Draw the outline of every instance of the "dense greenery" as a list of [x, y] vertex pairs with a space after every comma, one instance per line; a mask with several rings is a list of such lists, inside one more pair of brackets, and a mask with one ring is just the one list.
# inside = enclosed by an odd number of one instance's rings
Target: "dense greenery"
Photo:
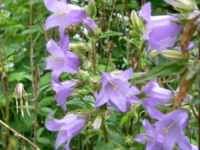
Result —
[[[96, 23], [100, 30], [98, 34], [87, 33], [81, 24], [71, 27], [66, 31], [70, 36], [70, 44], [77, 44], [70, 49], [78, 55], [81, 62], [79, 68], [80, 72], [76, 74], [63, 73], [61, 77], [63, 81], [70, 80], [76, 80], [78, 83], [76, 87], [78, 90], [71, 96], [67, 100], [67, 111], [63, 111], [54, 99], [55, 94], [51, 87], [51, 72], [45, 69], [46, 64], [45, 59], [49, 56], [45, 46], [48, 40], [52, 39], [59, 41], [59, 35], [57, 27], [46, 31], [44, 27], [45, 20], [51, 13], [45, 8], [43, 0], [1, 0], [0, 4], [0, 73], [1, 78], [0, 91], [0, 119], [26, 138], [35, 143], [41, 149], [55, 149], [55, 141], [57, 133], [48, 131], [45, 127], [45, 121], [49, 120], [49, 112], [53, 109], [55, 118], [62, 118], [66, 113], [75, 111], [84, 112], [94, 112], [88, 120], [83, 131], [70, 142], [71, 149], [78, 150], [140, 150], [145, 149], [145, 146], [135, 141], [135, 135], [146, 132], [142, 127], [142, 123], [143, 119], [147, 119], [153, 122], [155, 120], [150, 118], [147, 112], [140, 103], [134, 104], [129, 112], [125, 113], [120, 113], [113, 109], [109, 109], [106, 111], [104, 107], [99, 110], [102, 113], [106, 112], [105, 125], [108, 138], [108, 143], [105, 139], [104, 129], [95, 131], [93, 128], [93, 123], [98, 114], [94, 107], [95, 99], [93, 92], [100, 89], [101, 81], [101, 71], [117, 73], [116, 72], [130, 68], [134, 70], [130, 82], [135, 86], [141, 90], [148, 81], [156, 78], [161, 86], [176, 93], [181, 82], [182, 76], [187, 69], [191, 70], [187, 75], [192, 81], [191, 88], [187, 92], [187, 99], [194, 99], [183, 102], [181, 109], [189, 112], [190, 116], [188, 126], [184, 132], [191, 144], [198, 145], [199, 123], [193, 114], [198, 113], [200, 104], [198, 79], [200, 67], [199, 61], [191, 62], [183, 60], [169, 60], [160, 55], [155, 56], [150, 56], [146, 53], [147, 45], [142, 39], [143, 28], [136, 28], [131, 17], [132, 10], [139, 11], [145, 0], [95, 0], [96, 10], [87, 10], [91, 12], [90, 16]], [[0, 149], [26, 150], [33, 149], [29, 143], [0, 124]], [[153, 15], [157, 15], [173, 13], [178, 13], [172, 7], [163, 1], [151, 0], [153, 10]], [[22, 83], [29, 99], [17, 97], [16, 90], [16, 86]], [[194, 58], [198, 55], [199, 35], [195, 34], [191, 40], [196, 44], [190, 54]], [[67, 2], [88, 8], [88, 0], [68, 0]], [[93, 49], [94, 45], [96, 50], [95, 56], [96, 58], [97, 72], [94, 72], [94, 56]], [[161, 107], [162, 111], [167, 113], [175, 109], [173, 107]], [[28, 107], [24, 104], [20, 105], [22, 101], [28, 101]], [[35, 118], [37, 115], [38, 126], [36, 126]], [[138, 97], [142, 99], [145, 95], [141, 94]], [[34, 131], [34, 127], [37, 127], [37, 135]], [[197, 2], [200, 7], [200, 1]], [[18, 100], [18, 106], [15, 104]], [[177, 75], [181, 75], [180, 79]]]

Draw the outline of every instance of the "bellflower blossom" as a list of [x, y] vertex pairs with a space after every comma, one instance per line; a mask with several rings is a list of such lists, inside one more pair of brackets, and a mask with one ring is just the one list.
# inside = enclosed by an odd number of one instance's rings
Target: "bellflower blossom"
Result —
[[54, 40], [50, 40], [46, 45], [47, 51], [52, 55], [46, 59], [46, 69], [48, 70], [52, 70], [52, 78], [54, 81], [58, 81], [59, 79], [60, 74], [64, 72], [71, 73], [77, 73], [78, 71], [78, 67], [79, 63], [80, 63], [77, 55], [72, 52], [68, 51], [70, 50], [65, 50], [58, 46]]
[[143, 105], [147, 110], [149, 114], [152, 118], [157, 119], [163, 116], [164, 114], [162, 113], [154, 107], [161, 105], [162, 104], [171, 104], [171, 101], [170, 103], [169, 99], [174, 98], [174, 94], [171, 91], [160, 87], [156, 80], [155, 79], [151, 81], [144, 87], [143, 91], [148, 97], [143, 100]]
[[146, 21], [146, 25], [145, 28], [146, 32], [143, 39], [148, 41], [148, 48], [147, 52], [149, 53], [152, 50], [156, 50], [159, 52], [166, 49], [170, 48], [174, 46], [178, 39], [178, 35], [182, 29], [182, 26], [172, 22], [178, 20], [178, 18], [174, 16], [169, 15], [155, 16], [151, 16], [151, 3], [146, 3], [141, 9], [139, 13], [140, 17], [141, 17]]
[[130, 78], [133, 72], [132, 69], [129, 69], [117, 75], [113, 76], [107, 73], [103, 72], [102, 75], [102, 88], [99, 94], [96, 92], [94, 93], [96, 98], [96, 102], [95, 107], [98, 108], [103, 105], [106, 104], [111, 107], [114, 107], [117, 111], [122, 112], [126, 112], [128, 111], [130, 107], [130, 103], [139, 101], [139, 100], [135, 95], [139, 94], [140, 92], [136, 87], [132, 86], [131, 85], [128, 81]]
[[187, 150], [191, 150], [192, 148], [191, 144], [189, 143], [187, 139], [183, 134], [183, 130], [186, 128], [187, 124], [188, 116], [187, 112], [180, 110], [176, 110], [178, 111], [169, 112], [171, 113], [165, 115], [156, 122], [153, 127], [147, 120], [144, 120], [143, 123], [143, 127], [146, 131], [148, 133], [144, 134], [141, 134], [137, 135], [135, 139], [136, 139], [137, 142], [144, 144], [146, 143], [146, 149], [149, 150], [163, 150], [161, 149], [172, 150], [175, 146], [175, 144], [178, 144], [181, 149]]
[[60, 106], [61, 106], [63, 110], [66, 110], [66, 98], [73, 94], [74, 92], [74, 91], [72, 88], [71, 90], [72, 86], [73, 86], [77, 83], [73, 81], [67, 81], [65, 82], [58, 83], [56, 82], [52, 82], [52, 89], [56, 92], [55, 99]]
[[57, 119], [53, 118], [52, 114], [50, 114], [51, 116], [51, 120], [46, 122], [45, 125], [48, 130], [51, 131], [55, 132], [58, 131], [58, 133], [56, 141], [56, 149], [58, 149], [62, 144], [66, 143], [65, 148], [65, 150], [70, 150], [69, 146], [71, 139], [79, 133], [84, 127], [85, 123], [85, 119], [81, 118], [79, 118], [79, 114], [71, 114], [67, 115], [62, 119]]
[[97, 27], [94, 21], [88, 17], [87, 18], [86, 12], [84, 9], [78, 6], [70, 4], [67, 4], [66, 0], [58, 1], [60, 0], [45, 0], [44, 2], [47, 9], [54, 13], [53, 14], [47, 18], [46, 22], [45, 23], [45, 29], [47, 30], [54, 27], [59, 27], [61, 38], [64, 34], [64, 32], [65, 28], [73, 24], [78, 24], [83, 22], [85, 26], [89, 31], [90, 32], [91, 30], [94, 31], [98, 28]]

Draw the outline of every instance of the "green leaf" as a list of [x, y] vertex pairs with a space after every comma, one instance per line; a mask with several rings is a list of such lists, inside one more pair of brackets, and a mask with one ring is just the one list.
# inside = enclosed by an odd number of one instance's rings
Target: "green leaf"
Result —
[[110, 32], [105, 32], [100, 34], [97, 38], [98, 39], [107, 38], [113, 36], [121, 36], [124, 34], [120, 32], [108, 31]]
[[168, 62], [164, 64], [160, 64], [158, 65], [147, 73], [145, 77], [141, 80], [135, 81], [138, 83], [145, 82], [143, 81], [151, 80], [159, 76], [163, 76], [172, 75], [180, 73], [185, 69], [186, 65], [186, 63], [182, 62]]
[[17, 81], [18, 82], [23, 80], [25, 75], [26, 75], [26, 72], [18, 72], [10, 74], [9, 79], [10, 82]]
[[113, 150], [114, 148], [113, 144], [112, 143], [108, 143], [100, 142], [102, 143], [98, 143], [96, 146], [95, 145], [93, 149], [96, 150]]
[[193, 101], [192, 99], [192, 104], [200, 104], [200, 99], [194, 99]]

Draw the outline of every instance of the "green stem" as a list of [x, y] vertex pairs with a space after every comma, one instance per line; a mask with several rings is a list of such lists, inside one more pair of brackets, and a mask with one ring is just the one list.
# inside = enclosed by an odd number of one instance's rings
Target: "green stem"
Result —
[[96, 45], [95, 47], [96, 42], [95, 39], [92, 39], [92, 60], [93, 68], [93, 72], [96, 76], [97, 72], [97, 68], [96, 57]]
[[105, 141], [107, 144], [109, 140], [108, 139], [107, 130], [106, 129], [106, 125], [104, 124], [106, 124], [105, 120], [105, 116], [102, 116], [102, 127], [101, 127], [105, 140]]

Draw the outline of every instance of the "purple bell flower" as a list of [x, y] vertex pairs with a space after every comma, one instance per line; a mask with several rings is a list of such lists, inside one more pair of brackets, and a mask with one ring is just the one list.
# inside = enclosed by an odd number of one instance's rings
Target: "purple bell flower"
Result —
[[141, 92], [138, 89], [132, 86], [131, 85], [128, 81], [130, 78], [133, 72], [132, 69], [129, 69], [115, 76], [110, 75], [110, 74], [103, 72], [102, 75], [102, 88], [99, 94], [96, 91], [94, 94], [96, 98], [96, 102], [95, 107], [98, 108], [103, 105], [106, 104], [111, 107], [114, 107], [117, 111], [122, 112], [126, 112], [129, 110], [131, 102], [136, 102], [140, 100], [135, 96]]
[[73, 94], [74, 92], [74, 90], [70, 88], [72, 88], [72, 86], [73, 86], [77, 83], [73, 81], [67, 81], [65, 82], [60, 83], [54, 82], [52, 82], [52, 89], [56, 92], [55, 99], [60, 106], [61, 106], [63, 110], [66, 110], [66, 98]]
[[54, 13], [53, 14], [47, 18], [46, 22], [45, 23], [45, 29], [47, 30], [54, 27], [59, 27], [60, 34], [61, 38], [64, 34], [64, 32], [65, 28], [73, 24], [75, 24], [84, 23], [84, 24], [86, 28], [89, 32], [94, 32], [97, 30], [97, 26], [93, 20], [88, 17], [87, 18], [86, 12], [84, 9], [78, 6], [70, 4], [69, 3], [68, 5], [66, 0], [45, 0], [44, 2], [47, 9]]
[[52, 55], [46, 59], [46, 69], [48, 70], [52, 70], [52, 78], [53, 80], [58, 82], [59, 81], [59, 77], [61, 73], [65, 72], [70, 73], [77, 73], [78, 71], [78, 67], [79, 63], [80, 63], [77, 55], [72, 52], [68, 51], [70, 50], [65, 50], [59, 47], [54, 40], [50, 40], [46, 45], [47, 51]]
[[58, 130], [58, 133], [56, 141], [56, 149], [58, 149], [62, 144], [66, 143], [65, 146], [65, 150], [70, 150], [69, 144], [70, 144], [71, 139], [79, 133], [84, 127], [85, 123], [85, 119], [81, 118], [79, 118], [79, 114], [71, 114], [67, 115], [62, 119], [57, 119], [53, 118], [52, 114], [50, 114], [51, 118], [51, 120], [46, 122], [45, 124], [46, 128], [50, 131], [57, 132]]
[[143, 91], [148, 97], [143, 100], [143, 105], [147, 110], [151, 118], [158, 119], [164, 116], [165, 115], [154, 107], [164, 104], [169, 104], [173, 103], [169, 101], [169, 99], [174, 98], [174, 94], [171, 91], [160, 87], [156, 80], [155, 79], [151, 81], [144, 87]]
[[146, 134], [141, 134], [137, 135], [135, 139], [136, 139], [137, 142], [144, 144], [146, 143], [146, 149], [151, 150], [162, 150], [164, 149], [169, 150], [173, 150], [173, 149], [177, 143], [181, 149], [188, 150], [192, 150], [192, 146], [191, 145], [183, 134], [183, 130], [186, 128], [187, 124], [188, 116], [187, 112], [180, 110], [176, 110], [178, 111], [169, 112], [171, 113], [162, 116], [153, 126], [146, 120], [143, 121], [143, 127], [146, 131]]
[[86, 15], [86, 13], [82, 8], [75, 5], [67, 4], [66, 1], [62, 0], [63, 1], [55, 0], [44, 0], [44, 1], [46, 8], [52, 12], [53, 12], [53, 14], [47, 18], [45, 25], [46, 30], [47, 30], [54, 27], [60, 27], [64, 28], [72, 24], [76, 24], [80, 23], [85, 19]]
[[139, 13], [140, 17], [141, 17], [146, 21], [146, 25], [145, 28], [146, 32], [144, 36], [144, 40], [148, 40], [148, 46], [149, 44], [147, 52], [149, 53], [152, 50], [156, 50], [159, 52], [166, 49], [171, 48], [174, 46], [178, 39], [178, 35], [182, 29], [182, 26], [172, 22], [178, 20], [178, 18], [174, 16], [169, 15], [155, 16], [151, 16], [151, 3], [146, 3], [141, 9]]

